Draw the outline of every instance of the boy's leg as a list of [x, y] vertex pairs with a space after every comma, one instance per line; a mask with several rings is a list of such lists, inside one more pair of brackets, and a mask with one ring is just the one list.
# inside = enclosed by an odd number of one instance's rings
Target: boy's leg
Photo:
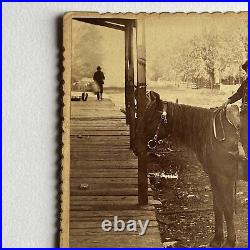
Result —
[[247, 112], [242, 112], [240, 115], [241, 124], [240, 129], [240, 139], [242, 143], [243, 148], [245, 152], [246, 157], [248, 160], [248, 116]]
[[101, 84], [100, 87], [100, 97], [102, 101], [103, 88], [103, 84]]
[[248, 179], [248, 116], [247, 112], [242, 112], [240, 115], [240, 123], [241, 121], [240, 130], [240, 141], [244, 152], [240, 153], [240, 158], [238, 164], [238, 177], [239, 179], [247, 181]]

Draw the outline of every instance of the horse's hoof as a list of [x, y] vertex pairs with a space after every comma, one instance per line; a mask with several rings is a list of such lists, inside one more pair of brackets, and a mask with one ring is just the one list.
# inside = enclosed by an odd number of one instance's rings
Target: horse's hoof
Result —
[[214, 248], [218, 248], [222, 247], [222, 246], [224, 242], [224, 238], [223, 236], [221, 237], [214, 237], [211, 241], [209, 245], [209, 247]]
[[237, 247], [237, 241], [235, 240], [225, 240], [227, 241], [223, 244], [222, 248], [233, 248]]

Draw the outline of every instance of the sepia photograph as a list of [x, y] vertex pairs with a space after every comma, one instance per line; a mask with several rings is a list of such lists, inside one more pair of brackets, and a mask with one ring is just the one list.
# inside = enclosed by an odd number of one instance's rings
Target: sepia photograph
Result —
[[63, 64], [64, 68], [63, 77], [63, 157], [61, 206], [60, 247], [83, 248], [248, 248], [248, 12], [204, 13], [101, 14], [94, 12], [69, 12], [64, 15], [63, 32]]

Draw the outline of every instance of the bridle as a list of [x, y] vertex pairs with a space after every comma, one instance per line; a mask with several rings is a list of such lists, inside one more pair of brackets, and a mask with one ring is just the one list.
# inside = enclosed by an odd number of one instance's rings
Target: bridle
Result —
[[149, 140], [147, 145], [150, 150], [152, 150], [156, 149], [157, 145], [161, 143], [162, 141], [163, 140], [158, 140], [158, 138], [159, 132], [162, 124], [163, 128], [168, 122], [167, 117], [167, 104], [164, 103], [163, 106], [163, 111], [158, 111], [161, 113], [160, 120], [159, 122], [154, 136], [153, 139]]

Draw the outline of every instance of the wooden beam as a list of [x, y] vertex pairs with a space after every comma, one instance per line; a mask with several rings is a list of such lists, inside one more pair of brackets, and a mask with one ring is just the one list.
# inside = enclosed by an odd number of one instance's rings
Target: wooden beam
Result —
[[[145, 22], [143, 19], [139, 19], [136, 21], [137, 37], [137, 118], [138, 122], [142, 122], [144, 112], [145, 110], [146, 102], [146, 60], [145, 37]], [[146, 156], [143, 152], [143, 154], [139, 154], [138, 159], [138, 200], [139, 204], [143, 205], [148, 203], [148, 190], [147, 169], [147, 165]], [[138, 138], [144, 138], [144, 130], [137, 130]]]
[[128, 24], [133, 25], [131, 26], [135, 27], [135, 20], [131, 19], [114, 18], [109, 18], [111, 19], [105, 19], [106, 21], [110, 21], [110, 22], [122, 25], [124, 25], [124, 26]]
[[111, 20], [107, 22], [106, 19], [98, 18], [74, 18], [74, 20], [75, 20], [91, 24], [96, 25], [102, 26], [105, 27], [114, 29], [122, 31], [125, 31], [125, 26], [118, 24], [112, 23]]

